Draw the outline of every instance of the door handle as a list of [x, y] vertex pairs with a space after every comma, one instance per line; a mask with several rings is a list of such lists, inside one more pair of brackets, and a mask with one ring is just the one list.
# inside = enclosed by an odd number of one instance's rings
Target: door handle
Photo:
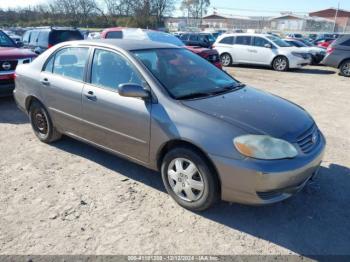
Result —
[[85, 97], [90, 100], [95, 101], [97, 99], [96, 94], [95, 96], [93, 91], [88, 91], [86, 95], [85, 93]]
[[45, 79], [41, 80], [41, 83], [44, 85], [50, 85], [50, 83], [48, 79], [47, 78], [43, 78]]

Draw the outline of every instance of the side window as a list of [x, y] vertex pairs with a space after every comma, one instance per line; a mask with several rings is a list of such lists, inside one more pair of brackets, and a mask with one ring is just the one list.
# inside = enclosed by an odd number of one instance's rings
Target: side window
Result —
[[30, 41], [30, 39], [31, 31], [27, 31], [27, 33], [26, 31], [23, 37], [23, 42], [24, 44], [28, 44]]
[[30, 39], [30, 44], [32, 45], [36, 45], [37, 43], [39, 32], [40, 31], [32, 31]]
[[188, 36], [190, 36], [188, 34], [184, 34], [180, 36], [181, 41], [182, 40], [186, 40], [184, 41], [188, 40]]
[[54, 62], [55, 58], [55, 54], [54, 56], [50, 57], [48, 61], [46, 63], [45, 67], [43, 71], [52, 73], [53, 71]]
[[263, 47], [267, 44], [270, 44], [269, 41], [266, 40], [266, 39], [259, 37], [254, 37], [254, 41], [253, 45], [259, 47]]
[[226, 37], [224, 38], [219, 42], [223, 44], [228, 44], [232, 45], [233, 43], [234, 38], [232, 37]]
[[109, 32], [106, 34], [106, 38], [111, 39], [122, 39], [123, 37], [123, 32], [121, 31], [111, 31], [113, 32]]
[[250, 45], [251, 43], [251, 36], [238, 36], [237, 35], [235, 44], [240, 45]]
[[189, 40], [192, 41], [197, 41], [198, 40], [198, 36], [196, 35], [190, 35], [190, 36]]
[[142, 85], [142, 81], [138, 74], [136, 70], [125, 58], [118, 54], [110, 51], [105, 50], [97, 49], [94, 54], [92, 66], [91, 79], [91, 83], [95, 85], [109, 88], [117, 90], [120, 84], [131, 83]]
[[54, 61], [53, 72], [55, 74], [61, 75], [70, 78], [78, 80], [83, 81], [86, 62], [87, 62], [89, 48], [81, 47], [71, 47], [60, 50], [56, 53], [56, 57]]
[[48, 42], [49, 32], [47, 31], [42, 31], [39, 33], [38, 40], [38, 45], [42, 47], [46, 47], [48, 46]]
[[346, 46], [350, 47], [350, 37], [349, 39], [340, 44], [340, 45], [345, 46]]

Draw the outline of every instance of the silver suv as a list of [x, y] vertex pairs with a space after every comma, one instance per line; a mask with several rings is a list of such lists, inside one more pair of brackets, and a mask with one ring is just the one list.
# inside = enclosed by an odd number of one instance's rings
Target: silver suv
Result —
[[339, 68], [340, 74], [347, 77], [350, 77], [350, 35], [344, 35], [340, 37], [330, 45], [327, 49], [327, 54], [326, 56], [321, 63], [325, 65], [337, 68]]

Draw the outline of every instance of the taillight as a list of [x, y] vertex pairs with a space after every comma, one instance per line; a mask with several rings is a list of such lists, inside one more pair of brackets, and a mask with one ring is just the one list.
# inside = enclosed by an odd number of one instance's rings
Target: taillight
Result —
[[213, 50], [215, 48], [217, 47], [214, 45], [212, 45]]
[[54, 46], [50, 44], [49, 45], [48, 43], [48, 48], [50, 48]]
[[326, 51], [327, 54], [330, 54], [336, 49], [334, 48], [330, 46], [329, 46]]

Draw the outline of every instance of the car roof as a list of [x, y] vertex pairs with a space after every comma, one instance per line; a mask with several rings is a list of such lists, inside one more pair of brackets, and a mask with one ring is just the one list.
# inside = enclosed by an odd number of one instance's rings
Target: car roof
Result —
[[129, 51], [137, 50], [150, 49], [171, 48], [178, 48], [180, 47], [170, 44], [164, 43], [147, 40], [143, 40], [113, 39], [94, 39], [90, 40], [82, 40], [69, 42], [72, 44], [83, 45], [88, 45], [104, 47], [108, 47], [112, 46], [120, 48]]

